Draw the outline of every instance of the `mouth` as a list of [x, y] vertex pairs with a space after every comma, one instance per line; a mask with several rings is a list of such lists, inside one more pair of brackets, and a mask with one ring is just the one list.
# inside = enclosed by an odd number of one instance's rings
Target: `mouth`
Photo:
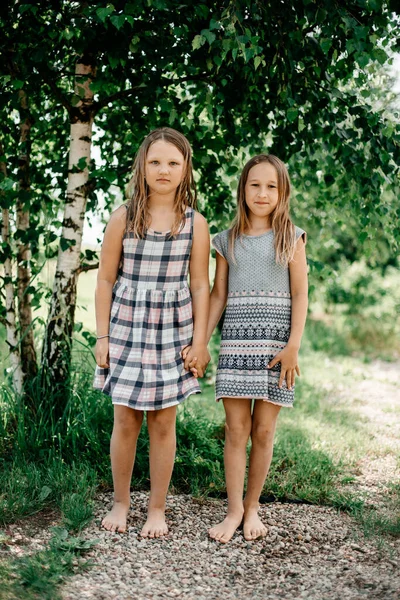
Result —
[[170, 180], [162, 178], [156, 180], [159, 182], [170, 182]]

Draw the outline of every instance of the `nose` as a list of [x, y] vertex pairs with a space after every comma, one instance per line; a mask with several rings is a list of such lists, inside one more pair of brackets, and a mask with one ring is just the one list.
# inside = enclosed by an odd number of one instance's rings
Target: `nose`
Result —
[[167, 174], [169, 171], [168, 165], [166, 164], [160, 164], [159, 171], [160, 174]]
[[268, 192], [267, 188], [263, 187], [260, 187], [259, 189], [258, 196], [262, 199], [267, 197], [268, 196]]

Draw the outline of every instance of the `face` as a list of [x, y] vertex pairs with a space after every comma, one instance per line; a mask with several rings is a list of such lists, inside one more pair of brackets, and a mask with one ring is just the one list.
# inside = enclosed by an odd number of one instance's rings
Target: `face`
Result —
[[274, 166], [267, 162], [262, 162], [252, 167], [249, 172], [245, 187], [245, 200], [250, 212], [259, 217], [268, 217], [274, 210], [278, 203], [278, 179], [276, 170]]
[[184, 176], [186, 167], [184, 158], [182, 154], [176, 146], [163, 140], [158, 140], [151, 145], [148, 151], [145, 162], [145, 173], [146, 181], [151, 191], [164, 195], [169, 194], [176, 191]]

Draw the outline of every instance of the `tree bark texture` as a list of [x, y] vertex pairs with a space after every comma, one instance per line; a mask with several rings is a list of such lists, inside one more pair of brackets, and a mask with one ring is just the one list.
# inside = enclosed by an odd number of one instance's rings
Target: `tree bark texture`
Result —
[[75, 315], [77, 282], [79, 272], [82, 235], [87, 198], [88, 165], [90, 161], [93, 118], [93, 93], [90, 89], [90, 84], [95, 76], [94, 56], [83, 56], [77, 62], [75, 72], [75, 97], [76, 101], [69, 111], [71, 121], [70, 132], [70, 143], [68, 173], [68, 182], [61, 237], [51, 303], [46, 329], [43, 351], [43, 364], [48, 376], [47, 380], [55, 384], [62, 384], [68, 379], [71, 359], [71, 349]]
[[[9, 209], [3, 206], [2, 211], [2, 228], [1, 232], [4, 251], [6, 255], [3, 266], [4, 279], [6, 319], [6, 342], [9, 348], [13, 382], [14, 389], [17, 394], [21, 394], [23, 387], [23, 378], [18, 341], [16, 321], [15, 302], [15, 292], [13, 279], [12, 258]], [[5, 178], [7, 174], [5, 162], [0, 162], [0, 169]], [[4, 149], [0, 144], [0, 154], [4, 156]]]
[[30, 135], [32, 124], [32, 118], [29, 112], [27, 98], [25, 92], [22, 88], [19, 92], [20, 110], [20, 133], [18, 157], [18, 194], [16, 206], [17, 250], [17, 272], [18, 314], [19, 325], [21, 365], [23, 373], [23, 385], [38, 373], [37, 358], [34, 343], [34, 336], [32, 318], [31, 298], [28, 289], [31, 281], [30, 258], [30, 244], [27, 236], [29, 232], [30, 218], [29, 195], [30, 191], [30, 177], [29, 173], [31, 144]]

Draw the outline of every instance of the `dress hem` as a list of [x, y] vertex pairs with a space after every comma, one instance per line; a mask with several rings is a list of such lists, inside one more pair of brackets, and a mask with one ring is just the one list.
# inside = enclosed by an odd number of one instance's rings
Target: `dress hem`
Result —
[[[116, 401], [112, 400], [112, 405], [118, 405], [125, 406], [134, 410], [143, 411], [141, 412], [150, 411], [155, 411], [160, 410], [181, 404], [191, 395], [196, 394], [202, 394], [201, 390], [196, 390], [194, 389], [185, 394], [183, 398], [179, 401], [176, 401], [170, 404], [164, 405], [158, 408], [154, 408], [145, 407], [147, 408], [142, 408], [135, 406], [130, 405], [129, 403], [121, 402]], [[110, 397], [110, 395], [104, 392], [102, 392]]]
[[227, 395], [222, 395], [215, 398], [216, 403], [217, 402], [222, 399], [226, 398], [239, 399], [246, 398], [258, 400], [262, 400], [264, 402], [268, 402], [275, 405], [288, 408], [293, 408], [293, 404], [284, 404], [270, 400], [269, 398], [256, 398], [252, 395], [231, 396]]

